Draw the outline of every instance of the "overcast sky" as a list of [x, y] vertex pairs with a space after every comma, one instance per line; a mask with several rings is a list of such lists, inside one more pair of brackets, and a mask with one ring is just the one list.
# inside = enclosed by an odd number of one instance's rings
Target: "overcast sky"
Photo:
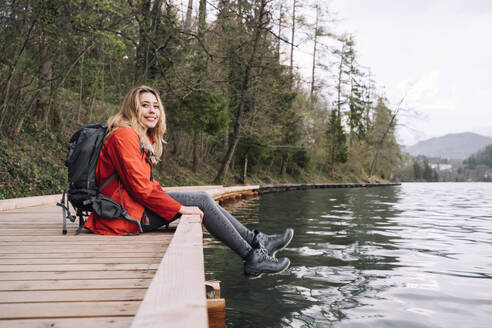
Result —
[[492, 106], [490, 100], [492, 93], [492, 1], [481, 0], [332, 0], [326, 2], [330, 11], [337, 13], [337, 17], [342, 20], [338, 25], [338, 29], [354, 33], [356, 41], [360, 64], [370, 68], [378, 85], [384, 88], [386, 95], [394, 107], [406, 93], [404, 107], [418, 111], [419, 117], [401, 117], [400, 122], [403, 123], [398, 130], [399, 141], [404, 144], [413, 144], [417, 141], [447, 134], [469, 131], [492, 136]]

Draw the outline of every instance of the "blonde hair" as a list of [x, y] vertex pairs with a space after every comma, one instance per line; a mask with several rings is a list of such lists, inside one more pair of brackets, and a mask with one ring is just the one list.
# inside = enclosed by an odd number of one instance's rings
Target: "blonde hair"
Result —
[[[163, 151], [163, 137], [166, 130], [166, 123], [164, 110], [158, 91], [150, 87], [143, 85], [132, 88], [126, 95], [118, 113], [110, 117], [107, 122], [108, 128], [108, 136], [119, 127], [125, 126], [133, 128], [137, 133], [139, 137], [141, 147], [146, 150], [151, 152], [151, 156], [153, 163], [157, 163], [161, 158]], [[154, 128], [148, 129], [143, 124], [140, 119], [141, 115], [140, 95], [143, 93], [151, 93], [156, 97], [159, 107], [160, 115], [157, 123]], [[148, 134], [153, 138], [154, 144], [151, 143], [147, 135]]]

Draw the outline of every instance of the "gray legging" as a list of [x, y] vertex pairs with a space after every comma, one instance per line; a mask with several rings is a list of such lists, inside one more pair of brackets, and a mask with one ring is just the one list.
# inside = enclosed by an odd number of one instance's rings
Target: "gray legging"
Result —
[[[168, 192], [168, 195], [184, 206], [196, 206], [200, 208], [204, 214], [203, 223], [208, 231], [215, 237], [228, 246], [240, 256], [244, 258], [252, 249], [250, 245], [254, 237], [254, 233], [243, 225], [235, 218], [212, 199], [208, 193], [204, 192]], [[145, 213], [150, 221], [148, 226], [143, 225], [144, 232], [150, 231], [167, 223], [167, 221], [146, 208]]]

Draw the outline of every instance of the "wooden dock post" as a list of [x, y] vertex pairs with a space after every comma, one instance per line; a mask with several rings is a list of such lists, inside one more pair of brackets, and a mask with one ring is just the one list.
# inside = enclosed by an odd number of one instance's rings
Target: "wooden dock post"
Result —
[[207, 294], [207, 305], [209, 324], [209, 328], [225, 328], [225, 299], [220, 297], [220, 281], [214, 280], [212, 281], [206, 281], [206, 285], [213, 288], [213, 293]]

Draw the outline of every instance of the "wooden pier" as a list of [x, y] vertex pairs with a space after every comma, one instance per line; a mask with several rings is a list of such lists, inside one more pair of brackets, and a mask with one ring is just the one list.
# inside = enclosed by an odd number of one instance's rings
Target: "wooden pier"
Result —
[[[135, 236], [102, 236], [84, 232], [76, 236], [77, 223], [68, 224], [68, 235], [61, 235], [61, 209], [55, 205], [62, 195], [53, 195], [0, 201], [0, 328], [31, 327], [133, 327], [184, 327], [203, 328], [215, 325], [208, 318], [219, 318], [219, 326], [223, 324], [224, 299], [206, 300], [202, 234], [202, 227], [197, 216], [184, 216], [168, 229]], [[208, 193], [219, 203], [256, 195], [260, 193], [302, 189], [343, 187], [338, 184], [299, 184], [295, 185], [272, 185], [228, 187], [216, 186], [165, 188], [173, 191], [202, 190]], [[343, 184], [344, 187], [364, 187], [369, 185]]]
[[[217, 317], [217, 310], [224, 307], [224, 299], [206, 300], [205, 281], [201, 224], [197, 216], [183, 216], [177, 225], [166, 230], [148, 233], [137, 236], [102, 236], [84, 232], [76, 236], [77, 223], [68, 224], [68, 235], [61, 235], [61, 209], [55, 205], [62, 195], [53, 195], [0, 201], [0, 328], [35, 327], [208, 327], [207, 302], [211, 313]], [[174, 190], [204, 190], [218, 201], [254, 195], [259, 186], [234, 187], [209, 186], [205, 187], [168, 188]]]

